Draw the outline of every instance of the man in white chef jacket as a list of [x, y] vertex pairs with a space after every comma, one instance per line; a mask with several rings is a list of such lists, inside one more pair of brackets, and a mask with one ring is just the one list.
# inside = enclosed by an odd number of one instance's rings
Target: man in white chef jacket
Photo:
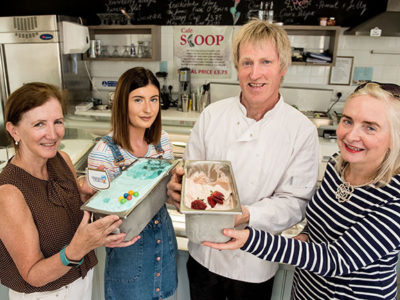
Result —
[[[208, 106], [202, 113], [191, 133], [184, 157], [191, 160], [227, 160], [231, 161], [242, 207], [243, 214], [236, 217], [235, 226], [242, 227], [247, 225], [277, 234], [303, 220], [305, 208], [316, 187], [318, 171], [318, 140], [316, 128], [302, 113], [285, 103], [279, 92], [280, 83], [291, 62], [291, 46], [286, 32], [280, 27], [258, 20], [252, 20], [241, 28], [235, 36], [233, 44], [233, 55], [241, 89], [241, 95], [219, 101]], [[278, 268], [278, 264], [262, 260], [241, 250], [231, 251], [220, 251], [189, 242], [190, 257], [187, 265], [190, 284], [191, 299], [224, 299], [270, 299], [274, 276]], [[169, 201], [178, 206], [180, 199], [182, 169], [178, 169], [172, 177], [168, 187]]]

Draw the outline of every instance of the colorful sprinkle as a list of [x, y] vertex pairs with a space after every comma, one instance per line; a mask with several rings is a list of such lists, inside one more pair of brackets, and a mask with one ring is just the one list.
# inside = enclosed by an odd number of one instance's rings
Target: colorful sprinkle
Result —
[[123, 195], [122, 197], [121, 195], [118, 199], [120, 202], [124, 199]]
[[104, 198], [103, 200], [106, 204], [107, 203], [110, 201], [110, 198], [106, 197], [108, 198]]
[[125, 199], [129, 200], [133, 199], [132, 198], [131, 194], [130, 196], [129, 194], [127, 198]]
[[140, 196], [139, 195], [139, 193], [138, 192], [134, 192], [133, 196], [136, 197]]
[[135, 193], [131, 190], [129, 190], [128, 193], [129, 195], [133, 195]]
[[124, 194], [124, 198], [126, 198], [130, 195], [127, 193], [126, 193]]
[[121, 205], [122, 204], [123, 204], [127, 202], [127, 199], [123, 198], [120, 200]]

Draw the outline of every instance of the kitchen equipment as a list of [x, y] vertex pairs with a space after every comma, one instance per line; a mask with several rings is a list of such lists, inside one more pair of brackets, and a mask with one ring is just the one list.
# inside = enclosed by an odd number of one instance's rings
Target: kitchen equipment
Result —
[[90, 55], [89, 53], [90, 58], [95, 58], [96, 56], [96, 42], [95, 40], [91, 40], [90, 51]]
[[226, 98], [240, 95], [241, 91], [241, 90], [240, 86], [238, 82], [211, 82], [209, 83], [208, 84], [208, 96], [210, 99], [210, 103], [204, 103], [203, 106], [205, 107], [209, 104]]
[[145, 52], [144, 47], [144, 42], [142, 41], [138, 41], [137, 51], [136, 53], [137, 57], [141, 58], [144, 57], [145, 53], [143, 52]]
[[[180, 208], [181, 213], [185, 214], [185, 218], [186, 234], [189, 240], [195, 243], [200, 243], [204, 241], [219, 242], [227, 242], [230, 238], [222, 234], [224, 228], [234, 228], [235, 216], [242, 213], [241, 206], [231, 164], [229, 161], [206, 161], [186, 160], [184, 166], [184, 175], [182, 181], [181, 203]], [[197, 172], [202, 172], [208, 174], [211, 182], [216, 181], [218, 172], [222, 172], [229, 180], [229, 188], [231, 191], [232, 209], [214, 210], [203, 210], [193, 209], [185, 204], [185, 198], [190, 187], [187, 179]], [[202, 200], [207, 201], [207, 199]]]
[[322, 111], [303, 111], [303, 114], [307, 116], [314, 124], [317, 128], [321, 127], [322, 126], [327, 126], [332, 125], [332, 121], [327, 113]]
[[189, 100], [189, 95], [187, 94], [182, 94], [181, 98], [182, 104], [182, 111], [184, 112], [188, 112]]
[[143, 57], [147, 57], [147, 58], [151, 57], [151, 42], [149, 41], [144, 41], [143, 44]]
[[179, 93], [178, 102], [177, 106], [178, 110], [183, 110], [182, 103], [183, 94], [184, 95], [188, 95], [184, 97], [189, 99], [191, 91], [190, 72], [190, 68], [186, 67], [185, 67], [178, 69], [179, 77]]
[[194, 92], [191, 93], [191, 98], [189, 102], [189, 109], [192, 111], [198, 111], [198, 101], [197, 94]]
[[318, 127], [317, 126], [318, 135], [321, 137], [329, 139], [336, 139], [337, 137], [336, 135], [337, 125], [323, 125]]
[[168, 73], [166, 72], [156, 72], [156, 77], [161, 78], [163, 78], [163, 84], [161, 88], [160, 101], [160, 105], [161, 109], [168, 109], [171, 101], [170, 97], [170, 93], [167, 91], [166, 80]]
[[87, 28], [77, 23], [77, 19], [71, 17], [51, 15], [44, 15], [40, 16], [0, 17], [0, 124], [0, 146], [8, 144], [6, 131], [4, 127], [3, 106], [9, 94], [27, 82], [39, 81], [52, 84], [64, 89], [68, 89], [69, 103], [73, 106], [78, 103], [72, 103], [71, 99], [84, 99], [90, 97], [90, 83], [86, 73], [79, 70], [84, 70], [81, 58], [76, 54], [86, 52], [91, 44]]
[[210, 104], [211, 99], [210, 98], [210, 91], [209, 93], [210, 87], [210, 83], [208, 84], [204, 84], [203, 87], [203, 92], [200, 98], [198, 105], [199, 109], [199, 110], [197, 111], [202, 112], [206, 106]]

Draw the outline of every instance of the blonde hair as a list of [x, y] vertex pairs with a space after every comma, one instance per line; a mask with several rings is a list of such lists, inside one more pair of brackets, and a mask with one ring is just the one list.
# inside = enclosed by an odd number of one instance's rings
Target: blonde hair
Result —
[[252, 19], [240, 29], [237, 33], [234, 38], [233, 45], [233, 57], [235, 68], [238, 69], [238, 64], [240, 56], [240, 48], [241, 44], [254, 43], [256, 44], [265, 41], [271, 41], [274, 43], [279, 59], [281, 70], [282, 71], [286, 69], [290, 66], [291, 62], [291, 47], [289, 39], [287, 34], [285, 30], [280, 26], [274, 25], [264, 21], [256, 19]]
[[[374, 83], [369, 83], [357, 90], [347, 98], [346, 102], [358, 96], [367, 95], [379, 100], [386, 104], [390, 128], [391, 143], [383, 161], [379, 167], [373, 181], [378, 186], [383, 186], [388, 183], [394, 175], [400, 173], [400, 101], [394, 97], [391, 93], [381, 88], [380, 84]], [[342, 172], [348, 163], [344, 161], [342, 156], [339, 154], [335, 168], [338, 172]]]

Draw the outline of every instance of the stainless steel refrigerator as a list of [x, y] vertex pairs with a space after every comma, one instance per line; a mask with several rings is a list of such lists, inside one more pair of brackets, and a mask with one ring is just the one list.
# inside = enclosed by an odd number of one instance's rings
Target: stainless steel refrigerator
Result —
[[[68, 17], [52, 15], [42, 15], [39, 16], [0, 17], [0, 138], [0, 146], [7, 146], [7, 136], [4, 125], [4, 108], [6, 99], [12, 92], [28, 82], [38, 81], [53, 84], [68, 91], [69, 101], [78, 101], [77, 97], [81, 98], [90, 97], [90, 82], [83, 65], [80, 53], [84, 52], [90, 45], [89, 34], [86, 35], [85, 27], [78, 24], [76, 20]], [[67, 46], [67, 39], [75, 39], [71, 44], [70, 40]]]

